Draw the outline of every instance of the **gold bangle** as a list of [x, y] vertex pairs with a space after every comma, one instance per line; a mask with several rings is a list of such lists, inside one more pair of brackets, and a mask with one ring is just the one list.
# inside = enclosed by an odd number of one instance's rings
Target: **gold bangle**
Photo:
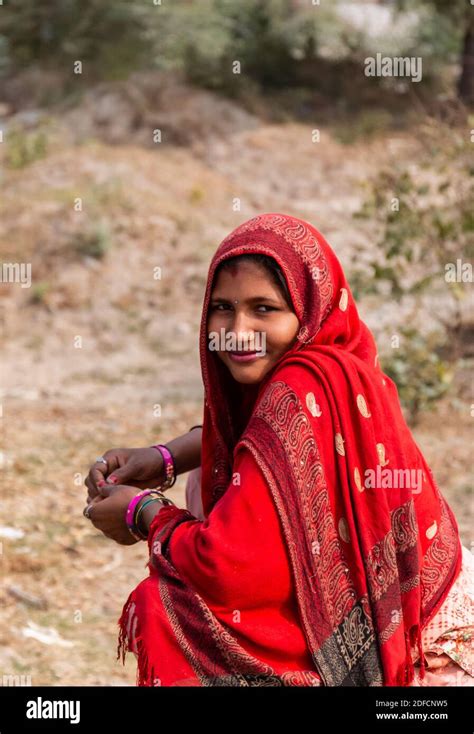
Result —
[[155, 502], [160, 502], [161, 506], [164, 507], [162, 500], [158, 498], [153, 498], [147, 497], [146, 500], [139, 504], [137, 510], [134, 520], [134, 525], [137, 531], [142, 537], [143, 540], [147, 538], [147, 532], [142, 532], [142, 528], [140, 526], [140, 521], [142, 517], [142, 513], [146, 506]]
[[[165, 496], [163, 493], [156, 489], [153, 489], [148, 492], [137, 504], [134, 515], [133, 522], [134, 527], [141, 533], [139, 523], [142, 510], [146, 507], [149, 502], [154, 501], [161, 501], [162, 506], [171, 505], [176, 506], [174, 502]], [[142, 539], [146, 539], [145, 535]]]
[[164, 502], [164, 504], [170, 505], [174, 505], [176, 506], [174, 502], [168, 497], [164, 495], [162, 491], [155, 489], [147, 496], [151, 497], [153, 496], [160, 500]]

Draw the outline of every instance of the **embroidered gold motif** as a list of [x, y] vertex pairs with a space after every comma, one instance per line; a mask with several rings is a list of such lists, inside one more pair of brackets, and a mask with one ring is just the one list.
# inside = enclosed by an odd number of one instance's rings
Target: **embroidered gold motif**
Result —
[[383, 443], [377, 443], [376, 446], [378, 456], [380, 465], [382, 466], [386, 466], [389, 462], [389, 460], [385, 458], [385, 448]]
[[364, 397], [362, 394], [358, 394], [356, 399], [358, 408], [361, 413], [363, 417], [367, 418], [371, 417], [371, 413], [369, 411]]
[[337, 433], [335, 435], [335, 441], [336, 451], [342, 456], [346, 455], [345, 454], [344, 441], [341, 434]]
[[308, 327], [306, 326], [302, 326], [299, 331], [297, 335], [298, 342], [299, 341], [303, 342], [308, 338], [309, 332]]
[[310, 391], [306, 396], [306, 404], [310, 412], [314, 417], [318, 417], [322, 415], [322, 412], [319, 406], [316, 402], [314, 394]]
[[343, 288], [341, 288], [341, 294], [339, 302], [339, 307], [341, 311], [346, 311], [348, 304], [348, 293], [347, 289]]
[[426, 533], [426, 537], [431, 540], [436, 534], [438, 528], [436, 520], [435, 520], [431, 526], [427, 528]]
[[358, 468], [356, 466], [354, 469], [354, 479], [356, 486], [359, 491], [360, 492], [364, 491], [365, 487], [362, 485], [360, 473]]
[[457, 557], [457, 548], [459, 544], [459, 537], [457, 529], [450, 516], [447, 503], [435, 485], [441, 504], [441, 520], [439, 528], [424, 557], [421, 576], [422, 596], [422, 602], [425, 614], [428, 614], [440, 591], [451, 573]]

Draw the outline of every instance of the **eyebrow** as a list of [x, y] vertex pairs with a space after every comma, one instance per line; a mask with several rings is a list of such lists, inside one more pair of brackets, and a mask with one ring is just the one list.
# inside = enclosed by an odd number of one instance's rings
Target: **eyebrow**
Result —
[[[274, 298], [270, 296], [265, 296], [256, 296], [247, 299], [243, 302], [251, 305], [255, 303], [265, 301], [276, 305], [280, 305], [280, 301], [278, 301]], [[211, 303], [231, 303], [232, 299], [220, 297], [211, 297]]]

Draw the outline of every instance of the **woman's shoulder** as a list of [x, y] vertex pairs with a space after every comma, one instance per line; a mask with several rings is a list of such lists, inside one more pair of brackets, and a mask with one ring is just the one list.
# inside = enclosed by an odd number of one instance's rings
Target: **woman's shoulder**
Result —
[[275, 372], [263, 389], [260, 398], [262, 404], [272, 396], [279, 396], [294, 397], [304, 404], [311, 403], [319, 398], [324, 399], [324, 390], [322, 378], [317, 375], [316, 372], [303, 364], [299, 363], [296, 364], [284, 365]]

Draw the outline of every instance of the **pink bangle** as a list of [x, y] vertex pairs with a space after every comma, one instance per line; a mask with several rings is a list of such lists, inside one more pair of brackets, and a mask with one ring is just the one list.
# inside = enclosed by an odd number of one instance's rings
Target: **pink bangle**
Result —
[[151, 446], [158, 450], [161, 454], [163, 458], [165, 467], [166, 480], [160, 485], [160, 489], [167, 489], [172, 486], [173, 486], [176, 481], [176, 478], [174, 460], [172, 454], [166, 446], [161, 444], [156, 445]]
[[127, 508], [126, 512], [125, 519], [128, 529], [134, 538], [138, 540], [143, 540], [143, 538], [139, 535], [135, 526], [134, 521], [135, 510], [138, 503], [146, 496], [157, 491], [152, 489], [148, 489], [140, 492], [132, 498]]

